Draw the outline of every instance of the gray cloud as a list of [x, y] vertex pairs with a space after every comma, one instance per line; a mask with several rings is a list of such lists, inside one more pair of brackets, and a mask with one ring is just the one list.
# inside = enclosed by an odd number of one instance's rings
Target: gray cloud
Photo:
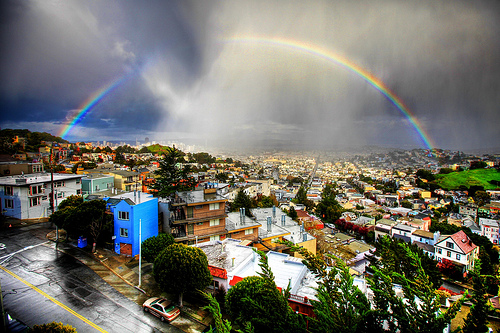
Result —
[[405, 116], [379, 92], [359, 76], [326, 60], [287, 48], [256, 43], [235, 43], [227, 40], [236, 36], [258, 36], [264, 38], [278, 38], [310, 44], [344, 57], [380, 78], [409, 108], [438, 147], [460, 149], [497, 146], [499, 112], [500, 70], [499, 10], [497, 2], [489, 1], [320, 1], [210, 1], [90, 2], [76, 1], [36, 1], [8, 2], [4, 4], [1, 34], [4, 47], [1, 57], [0, 74], [7, 79], [0, 83], [1, 126], [47, 121], [63, 123], [66, 115], [102, 87], [131, 72], [137, 73], [100, 103], [73, 132], [74, 137], [80, 139], [103, 128], [108, 140], [115, 136], [154, 135], [157, 140], [178, 137], [245, 147], [267, 144], [333, 147], [378, 144], [401, 146], [422, 146], [421, 140]]

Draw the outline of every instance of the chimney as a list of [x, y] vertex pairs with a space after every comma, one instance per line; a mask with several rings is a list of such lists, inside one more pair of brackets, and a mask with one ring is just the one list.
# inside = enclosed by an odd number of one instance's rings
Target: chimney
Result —
[[276, 217], [276, 208], [273, 204], [272, 211], [273, 215], [273, 219], [277, 218]]
[[270, 232], [271, 232], [272, 228], [272, 218], [273, 217], [269, 216], [267, 218], [267, 231]]
[[307, 233], [304, 232], [303, 235], [303, 242], [307, 241]]
[[286, 217], [287, 216], [283, 214], [282, 216], [281, 214], [281, 225], [284, 226], [285, 226]]

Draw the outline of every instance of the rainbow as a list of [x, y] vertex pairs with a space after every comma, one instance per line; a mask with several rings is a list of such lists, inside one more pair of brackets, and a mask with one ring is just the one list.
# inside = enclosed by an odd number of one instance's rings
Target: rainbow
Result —
[[79, 110], [77, 114], [73, 118], [71, 121], [63, 126], [58, 134], [59, 137], [65, 139], [68, 134], [75, 126], [81, 122], [84, 118], [95, 106], [101, 102], [104, 97], [113, 91], [129, 78], [132, 74], [127, 74], [106, 85], [100, 89], [95, 92], [86, 99], [77, 110]]
[[334, 53], [326, 49], [316, 45], [299, 41], [280, 38], [270, 38], [250, 36], [236, 36], [222, 40], [223, 42], [230, 43], [245, 43], [266, 45], [268, 46], [285, 48], [308, 55], [325, 60], [336, 65], [339, 65], [362, 78], [386, 97], [409, 121], [419, 136], [426, 148], [432, 151], [435, 146], [429, 136], [424, 130], [422, 126], [417, 119], [399, 97], [394, 93], [379, 79], [368, 71], [344, 57]]

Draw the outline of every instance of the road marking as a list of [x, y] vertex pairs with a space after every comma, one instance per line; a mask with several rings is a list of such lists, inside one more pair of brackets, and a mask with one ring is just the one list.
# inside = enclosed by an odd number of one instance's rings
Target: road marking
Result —
[[103, 333], [108, 333], [108, 332], [98, 326], [73, 310], [49, 295], [30, 283], [17, 275], [6, 268], [0, 265], [0, 269], [1, 269], [10, 275], [28, 286], [42, 295], [50, 300], [57, 305], [61, 307], [75, 316], [96, 329], [97, 330]]
[[34, 247], [40, 246], [51, 242], [49, 241], [46, 242], [37, 244], [38, 245], [32, 245], [25, 247], [24, 248], [9, 254], [0, 257], [0, 260], [4, 259], [0, 264], [1, 265], [6, 261], [10, 259], [14, 255], [29, 249], [36, 248]]

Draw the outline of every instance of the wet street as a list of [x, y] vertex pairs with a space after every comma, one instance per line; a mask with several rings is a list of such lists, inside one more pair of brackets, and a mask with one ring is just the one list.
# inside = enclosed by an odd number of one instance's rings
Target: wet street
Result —
[[71, 256], [48, 247], [45, 239], [40, 238], [48, 230], [37, 226], [2, 230], [0, 236], [0, 251], [0, 277], [4, 308], [7, 313], [29, 326], [56, 321], [73, 326], [79, 332], [181, 332], [180, 330], [166, 323], [162, 323], [156, 318], [142, 311], [142, 307], [129, 300], [110, 286], [93, 271]]

